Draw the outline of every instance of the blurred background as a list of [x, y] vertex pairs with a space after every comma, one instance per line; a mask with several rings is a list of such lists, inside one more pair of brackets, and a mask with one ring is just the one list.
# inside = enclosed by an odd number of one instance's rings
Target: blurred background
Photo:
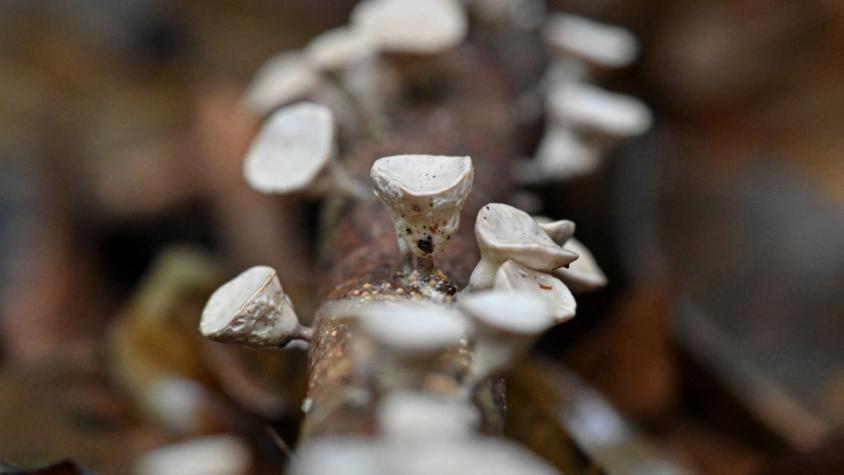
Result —
[[[250, 190], [240, 177], [241, 158], [259, 124], [241, 111], [239, 100], [253, 73], [273, 53], [304, 46], [313, 35], [346, 22], [353, 0], [0, 0], [0, 462], [30, 467], [71, 459], [99, 473], [124, 473], [139, 456], [156, 447], [204, 434], [236, 434], [226, 448], [251, 460], [251, 473], [277, 473], [295, 439], [304, 385], [304, 352], [280, 356], [233, 349], [202, 340], [195, 330], [204, 301], [215, 287], [244, 267], [261, 263], [277, 267], [301, 314], [308, 314], [315, 249], [310, 239], [317, 222], [315, 203], [294, 207]], [[578, 318], [548, 334], [536, 351], [575, 374], [654, 447], [655, 453], [704, 474], [844, 473], [844, 155], [844, 3], [837, 0], [553, 0], [547, 7], [630, 28], [641, 41], [641, 60], [609, 79], [606, 87], [638, 96], [653, 109], [656, 124], [648, 134], [620, 146], [598, 173], [565, 184], [535, 188], [544, 216], [572, 219], [609, 278], [608, 288], [579, 298]]]

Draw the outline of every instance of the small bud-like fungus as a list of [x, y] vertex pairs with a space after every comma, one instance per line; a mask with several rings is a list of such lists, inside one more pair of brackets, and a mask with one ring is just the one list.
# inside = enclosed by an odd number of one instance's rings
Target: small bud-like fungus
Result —
[[310, 329], [301, 326], [290, 299], [284, 292], [275, 270], [266, 266], [255, 266], [245, 271], [219, 288], [212, 294], [203, 311], [199, 331], [205, 336], [215, 341], [238, 344], [249, 347], [282, 347], [292, 339], [310, 339]]

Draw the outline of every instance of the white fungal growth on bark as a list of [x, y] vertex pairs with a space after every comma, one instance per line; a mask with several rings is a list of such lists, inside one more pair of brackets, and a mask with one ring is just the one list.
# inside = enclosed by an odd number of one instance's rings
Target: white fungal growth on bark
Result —
[[471, 189], [474, 173], [471, 159], [467, 157], [427, 155], [396, 155], [379, 159], [373, 165], [371, 171], [375, 194], [381, 199], [393, 218], [401, 247], [406, 258], [415, 257], [416, 269], [428, 271], [433, 269], [433, 257], [440, 253], [459, 226], [460, 214]]
[[548, 109], [551, 116], [558, 124], [576, 131], [594, 134], [604, 137], [606, 141], [612, 141], [641, 134], [648, 130], [652, 122], [651, 111], [639, 100], [630, 96], [610, 92], [598, 87], [581, 83], [567, 83], [554, 86], [548, 93]]
[[336, 72], [357, 63], [368, 60], [378, 53], [372, 40], [358, 29], [347, 26], [342, 26], [322, 33], [311, 40], [304, 50], [305, 56], [315, 69], [325, 72]]
[[378, 422], [381, 434], [385, 437], [395, 440], [407, 440], [465, 438], [477, 432], [480, 421], [480, 414], [472, 404], [456, 398], [418, 391], [394, 390], [384, 396], [378, 406]]
[[570, 291], [561, 281], [547, 273], [531, 269], [512, 260], [509, 260], [500, 266], [495, 275], [494, 284], [496, 289], [529, 293], [543, 299], [546, 303], [549, 311], [558, 322], [566, 321], [574, 316], [576, 311], [576, 302]]
[[352, 13], [352, 24], [375, 43], [381, 51], [424, 55], [437, 54], [455, 46], [463, 40], [467, 33], [468, 25], [465, 10], [454, 0], [364, 0], [356, 6]]
[[141, 456], [133, 465], [132, 474], [137, 475], [170, 475], [176, 473], [183, 475], [207, 475], [211, 474], [232, 475], [246, 475], [250, 472], [252, 455], [246, 442], [239, 438], [231, 435], [215, 435], [194, 438], [186, 441], [166, 445], [155, 449]]
[[271, 58], [257, 71], [248, 87], [243, 99], [243, 103], [246, 108], [259, 115], [264, 116], [277, 108], [298, 100], [306, 98], [318, 88], [320, 81], [318, 74], [304, 56], [295, 52], [285, 52]]
[[476, 219], [475, 232], [481, 255], [481, 259], [471, 275], [468, 289], [473, 290], [488, 288], [492, 286], [497, 268], [509, 258], [531, 269], [548, 272], [560, 267], [567, 266], [577, 258], [577, 254], [563, 248], [555, 243], [532, 217], [519, 209], [503, 204], [492, 203], [481, 208]]
[[561, 280], [574, 292], [580, 292], [580, 293], [593, 291], [603, 287], [607, 284], [607, 280], [606, 276], [600, 268], [591, 252], [579, 241], [573, 238], [569, 238], [564, 245], [565, 248], [577, 253], [579, 257], [577, 260], [570, 264], [568, 268], [562, 267], [557, 269], [552, 272], [553, 275]]
[[465, 324], [458, 311], [442, 305], [421, 301], [404, 303], [394, 302], [375, 303], [358, 310], [363, 330], [372, 338], [385, 347], [396, 353], [421, 355], [435, 353], [458, 345], [466, 333]]
[[449, 439], [432, 438], [410, 442], [388, 438], [333, 436], [310, 441], [304, 444], [300, 450], [291, 470], [292, 475], [320, 475], [338, 473], [348, 475], [560, 475], [557, 471], [533, 453], [513, 443], [500, 438], [479, 436], [464, 439], [457, 443]]
[[306, 102], [279, 109], [268, 120], [254, 141], [247, 154], [244, 163], [244, 176], [249, 185], [257, 191], [280, 194], [303, 192], [320, 195], [336, 195], [360, 193], [360, 186], [350, 178], [337, 160], [335, 151], [336, 127], [332, 112], [321, 104]]
[[560, 126], [556, 124], [548, 124], [533, 159], [514, 162], [512, 169], [515, 181], [527, 185], [540, 184], [552, 181], [563, 180], [587, 175], [597, 170], [601, 163], [601, 152], [600, 148], [582, 139], [569, 128]]
[[[545, 233], [558, 245], [564, 245], [574, 234], [576, 227], [575, 223], [572, 221], [563, 219], [563, 220], [541, 222], [541, 218], [535, 218]], [[580, 259], [580, 255], [578, 254], [578, 260]]]
[[583, 61], [591, 65], [608, 68], [617, 68], [629, 65], [637, 58], [639, 48], [637, 40], [628, 30], [616, 26], [599, 23], [583, 17], [567, 14], [555, 14], [548, 19], [542, 30], [542, 37], [545, 42], [555, 54], [564, 59], [573, 58]]
[[245, 271], [216, 290], [209, 299], [202, 313], [200, 332], [205, 336], [216, 341], [238, 344], [249, 347], [282, 347], [292, 339], [310, 339], [310, 329], [300, 325], [295, 311], [289, 298], [284, 292], [275, 270], [266, 266], [255, 266]]
[[473, 347], [471, 373], [467, 383], [471, 387], [512, 364], [527, 351], [536, 338], [557, 322], [545, 299], [532, 293], [497, 289], [471, 293], [462, 297], [459, 302], [459, 308], [471, 319], [473, 330]]

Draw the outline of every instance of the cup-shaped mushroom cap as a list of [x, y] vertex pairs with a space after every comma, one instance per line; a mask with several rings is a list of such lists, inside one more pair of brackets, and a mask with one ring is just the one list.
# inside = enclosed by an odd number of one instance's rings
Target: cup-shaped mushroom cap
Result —
[[587, 175], [595, 171], [601, 165], [601, 153], [600, 148], [582, 139], [571, 129], [554, 124], [550, 124], [543, 136], [535, 153], [535, 159], [514, 162], [513, 167], [514, 178], [521, 184], [540, 184]]
[[319, 104], [307, 102], [280, 109], [271, 116], [252, 144], [247, 154], [244, 164], [245, 179], [254, 190], [269, 193], [288, 193], [301, 191], [313, 184], [320, 175], [328, 166], [334, 152], [335, 124], [330, 110]]
[[252, 455], [246, 442], [232, 435], [214, 435], [195, 438], [157, 448], [141, 456], [134, 464], [132, 473], [136, 475], [167, 475], [175, 473], [186, 475], [195, 475], [215, 473], [233, 475], [245, 475], [251, 471], [251, 461]]
[[567, 14], [556, 14], [549, 19], [542, 30], [542, 36], [547, 45], [560, 54], [566, 56], [573, 56], [599, 66], [611, 68], [623, 67], [633, 62], [638, 54], [638, 43], [636, 39], [630, 32], [623, 28], [599, 23], [583, 17]]
[[[574, 251], [574, 250], [564, 245], [574, 234], [576, 227], [575, 223], [569, 220], [545, 221], [537, 219], [541, 227], [546, 233], [556, 244], [561, 245], [566, 249]], [[578, 254], [578, 260], [581, 259], [580, 254]]]
[[582, 83], [571, 82], [554, 86], [549, 92], [547, 99], [551, 117], [563, 126], [591, 131], [613, 138], [620, 138], [638, 135], [647, 131], [652, 122], [651, 111], [640, 101], [632, 97], [607, 91], [598, 87]]
[[514, 443], [498, 437], [474, 437], [461, 440], [459, 444], [448, 440], [432, 440], [424, 443], [402, 444], [399, 453], [393, 455], [385, 454], [384, 460], [389, 464], [390, 470], [386, 473], [408, 475], [525, 475], [559, 475], [559, 473], [538, 456]]
[[438, 254], [459, 225], [460, 213], [470, 192], [474, 174], [470, 157], [425, 155], [396, 155], [379, 159], [372, 166], [371, 173], [376, 193], [393, 217], [398, 235], [405, 241], [413, 254], [425, 258]]
[[571, 237], [565, 244], [564, 248], [569, 249], [578, 254], [579, 258], [567, 268], [560, 268], [553, 271], [553, 275], [560, 279], [574, 292], [587, 292], [599, 289], [607, 284], [607, 278], [600, 268], [591, 252], [581, 242]]
[[457, 399], [419, 391], [398, 390], [388, 393], [378, 404], [378, 420], [381, 432], [386, 437], [392, 439], [437, 439], [468, 436], [477, 430], [481, 418], [476, 408], [467, 402]]
[[577, 258], [576, 254], [554, 243], [538, 223], [529, 214], [506, 204], [491, 203], [482, 207], [477, 216], [475, 228], [476, 237], [483, 259], [490, 259], [500, 262], [511, 259], [533, 269], [549, 272], [556, 268], [568, 265]]
[[216, 341], [236, 343], [252, 347], [269, 347], [282, 345], [289, 341], [300, 325], [289, 298], [284, 292], [275, 270], [266, 266], [255, 266], [245, 271], [216, 290], [209, 299], [202, 313], [199, 331], [205, 336]]
[[557, 471], [532, 452], [502, 438], [484, 437], [468, 437], [457, 443], [449, 439], [434, 438], [413, 441], [343, 436], [328, 436], [307, 441], [298, 451], [290, 472], [295, 475], [318, 475], [340, 473], [347, 475], [431, 475], [560, 475]]
[[381, 466], [381, 460], [383, 449], [381, 444], [369, 437], [351, 436], [323, 436], [309, 439], [296, 450], [296, 456], [292, 461], [290, 472], [294, 475], [316, 475], [335, 474], [356, 475], [386, 475]]
[[465, 12], [456, 0], [364, 0], [354, 8], [351, 18], [353, 25], [371, 39], [382, 51], [426, 55], [438, 54], [459, 44], [465, 37], [468, 24]]
[[473, 292], [461, 298], [458, 305], [464, 314], [468, 315], [474, 324], [476, 333], [493, 333], [505, 335], [532, 336], [538, 335], [557, 323], [550, 311], [546, 301], [533, 293], [497, 289]]
[[459, 345], [460, 340], [466, 335], [466, 324], [459, 311], [441, 305], [424, 302], [381, 302], [368, 305], [358, 311], [364, 332], [380, 344], [399, 353], [414, 354], [423, 354], [432, 353]]
[[504, 290], [529, 293], [541, 297], [548, 306], [548, 310], [559, 322], [567, 320], [574, 316], [576, 311], [576, 301], [568, 288], [558, 279], [548, 274], [536, 271], [511, 260], [501, 265], [495, 275], [494, 288]]
[[319, 76], [309, 63], [301, 54], [289, 52], [277, 55], [269, 59], [256, 73], [247, 89], [243, 99], [243, 104], [250, 110], [261, 115], [265, 115], [277, 108], [303, 98], [315, 91], [320, 81]]
[[311, 40], [304, 50], [305, 56], [317, 70], [330, 72], [337, 71], [357, 62], [365, 60], [373, 56], [376, 52], [373, 42], [359, 30], [347, 26], [343, 26], [322, 33]]
[[556, 179], [586, 175], [597, 169], [600, 164], [600, 155], [597, 149], [579, 138], [572, 130], [563, 127], [553, 126], [543, 136], [536, 153], [536, 158], [539, 162], [541, 172], [544, 176]]

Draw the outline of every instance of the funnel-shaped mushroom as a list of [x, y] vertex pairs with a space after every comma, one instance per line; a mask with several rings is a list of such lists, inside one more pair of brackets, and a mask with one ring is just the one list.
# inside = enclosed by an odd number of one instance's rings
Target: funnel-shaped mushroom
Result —
[[438, 374], [441, 354], [445, 351], [457, 348], [466, 334], [466, 324], [460, 312], [445, 306], [426, 302], [382, 302], [369, 305], [358, 311], [361, 327], [367, 338], [359, 343], [357, 349], [363, 359], [371, 361], [372, 367], [371, 375], [380, 389], [424, 387], [428, 379]]
[[387, 208], [393, 218], [401, 247], [406, 259], [415, 258], [415, 270], [429, 271], [433, 269], [433, 257], [441, 252], [450, 236], [457, 230], [461, 212], [470, 191], [473, 179], [473, 167], [470, 157], [423, 155], [398, 155], [381, 158], [374, 163], [371, 172], [376, 194]]
[[304, 50], [305, 56], [314, 68], [329, 73], [338, 71], [357, 63], [371, 59], [377, 52], [375, 46], [370, 38], [357, 29], [345, 26], [326, 31], [313, 38]]
[[247, 154], [244, 164], [244, 177], [251, 187], [261, 192], [284, 194], [300, 192], [331, 195], [360, 193], [360, 186], [351, 179], [336, 159], [335, 152], [335, 123], [331, 111], [326, 107], [317, 103], [305, 102], [281, 109], [272, 115], [256, 138]]
[[468, 24], [465, 12], [456, 0], [427, 0], [423, 2], [416, 0], [364, 0], [356, 6], [351, 15], [353, 25], [373, 41], [381, 51], [426, 55], [439, 53], [460, 43], [466, 35]]
[[412, 440], [462, 438], [477, 432], [480, 420], [480, 416], [476, 408], [467, 402], [456, 398], [418, 391], [394, 390], [383, 397], [378, 406], [378, 420], [381, 433], [392, 440]]
[[516, 208], [503, 204], [492, 203], [481, 208], [476, 219], [475, 232], [481, 255], [481, 259], [471, 275], [468, 288], [472, 290], [488, 288], [492, 286], [497, 268], [509, 258], [529, 268], [549, 273], [556, 268], [566, 266], [577, 258], [577, 254], [565, 249], [554, 243], [536, 221], [528, 214]]
[[248, 444], [243, 440], [232, 435], [210, 435], [190, 439], [162, 446], [144, 454], [134, 462], [132, 473], [136, 475], [168, 475], [176, 473], [184, 475], [216, 474], [239, 475], [246, 475], [252, 471], [251, 462], [252, 455]]
[[560, 475], [540, 457], [518, 445], [498, 437], [468, 437], [457, 443], [452, 439], [435, 437], [413, 441], [354, 436], [323, 436], [306, 441], [299, 450], [291, 468], [292, 475], [319, 475], [341, 473], [345, 475], [391, 475], [395, 474], [410, 475]]
[[559, 322], [567, 320], [573, 317], [576, 311], [576, 301], [568, 288], [558, 279], [546, 273], [531, 269], [511, 260], [501, 265], [495, 275], [495, 288], [517, 292], [526, 292], [542, 298], [548, 306], [550, 312]]
[[650, 127], [652, 120], [651, 111], [640, 101], [632, 97], [607, 91], [598, 87], [580, 83], [568, 83], [553, 87], [548, 96], [548, 108], [553, 119], [563, 126], [574, 130], [596, 135], [609, 143], [619, 139], [642, 134]]
[[590, 174], [598, 168], [601, 163], [600, 148], [580, 138], [571, 129], [555, 124], [550, 124], [546, 129], [533, 159], [514, 162], [513, 167], [514, 178], [520, 183], [528, 185], [546, 183], [550, 181], [562, 180]]
[[[382, 129], [386, 120], [385, 98], [389, 97], [389, 81], [385, 80], [375, 45], [372, 40], [358, 29], [347, 26], [343, 26], [325, 32], [312, 39], [304, 50], [305, 55], [313, 67], [327, 76], [330, 80], [339, 84], [343, 92], [357, 111], [373, 130]], [[354, 132], [358, 127], [358, 123], [351, 124], [341, 121], [342, 127]], [[359, 122], [361, 118], [353, 114], [355, 121]]]
[[556, 14], [549, 19], [542, 30], [542, 37], [545, 42], [560, 59], [575, 59], [586, 63], [591, 66], [606, 68], [617, 68], [626, 66], [633, 62], [638, 54], [638, 43], [636, 39], [630, 32], [623, 28], [599, 23], [583, 17], [566, 14]]
[[219, 288], [212, 294], [203, 311], [199, 331], [206, 337], [219, 342], [234, 343], [250, 347], [282, 347], [293, 339], [310, 339], [311, 330], [300, 325], [289, 297], [284, 292], [275, 270], [266, 266], [255, 266], [245, 271]]
[[[572, 221], [563, 219], [563, 220], [552, 221], [545, 218], [536, 217], [536, 220], [545, 233], [558, 245], [564, 245], [574, 234], [576, 227], [575, 223]], [[578, 254], [578, 260], [580, 259], [580, 255]]]
[[511, 364], [528, 349], [538, 336], [557, 323], [546, 300], [534, 294], [517, 290], [513, 292], [505, 290], [489, 290], [467, 294], [460, 299], [459, 306], [463, 313], [469, 316], [473, 324], [474, 346], [469, 386], [474, 385]]
[[362, 328], [371, 337], [385, 347], [404, 354], [424, 354], [435, 353], [456, 345], [465, 334], [465, 326], [459, 312], [443, 305], [424, 302], [387, 302], [373, 304], [359, 310]]
[[552, 274], [564, 282], [572, 291], [581, 293], [593, 291], [605, 286], [607, 283], [607, 279], [591, 252], [580, 242], [573, 238], [568, 238], [563, 247], [577, 253], [579, 257], [568, 268], [562, 267], [554, 270]]
[[304, 98], [310, 95], [318, 88], [320, 81], [319, 75], [301, 54], [288, 52], [280, 54], [269, 59], [256, 73], [243, 98], [244, 105], [250, 110], [262, 116], [267, 114], [279, 107]]

